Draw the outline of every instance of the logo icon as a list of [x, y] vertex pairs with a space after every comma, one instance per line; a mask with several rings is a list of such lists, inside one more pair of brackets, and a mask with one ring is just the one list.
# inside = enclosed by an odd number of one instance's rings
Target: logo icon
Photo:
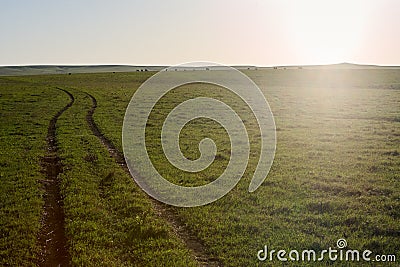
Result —
[[341, 238], [342, 239], [338, 239], [337, 242], [337, 246], [339, 249], [343, 249], [343, 248], [347, 247], [347, 241], [345, 239]]

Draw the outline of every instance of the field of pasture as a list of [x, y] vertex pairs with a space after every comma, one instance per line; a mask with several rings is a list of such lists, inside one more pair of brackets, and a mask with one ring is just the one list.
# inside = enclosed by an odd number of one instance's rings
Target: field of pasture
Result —
[[260, 150], [260, 133], [254, 116], [239, 98], [223, 88], [206, 84], [190, 84], [174, 89], [162, 98], [151, 113], [146, 130], [146, 146], [151, 159], [159, 172], [170, 181], [179, 185], [196, 186], [215, 180], [228, 164], [231, 148], [226, 131], [217, 123], [208, 119], [198, 119], [187, 124], [180, 134], [180, 148], [187, 159], [199, 158], [198, 142], [207, 137], [213, 139], [218, 147], [216, 159], [206, 170], [196, 173], [183, 172], [171, 165], [163, 153], [160, 139], [163, 122], [170, 111], [181, 102], [194, 97], [205, 96], [221, 100], [239, 113], [246, 127], [251, 145], [250, 159], [243, 177], [234, 189], [222, 198], [208, 205], [192, 208], [179, 208], [167, 206], [152, 199], [138, 187], [128, 172], [122, 156], [122, 127], [126, 108], [137, 88], [155, 72], [85, 73], [0, 77], [0, 137], [2, 148], [0, 155], [0, 266], [53, 266], [57, 264], [79, 266], [276, 266], [283, 265], [278, 259], [259, 261], [256, 253], [267, 245], [270, 250], [314, 250], [318, 253], [336, 245], [338, 238], [347, 240], [347, 249], [372, 251], [371, 260], [377, 255], [389, 255], [393, 262], [361, 262], [331, 261], [326, 257], [322, 262], [304, 261], [285, 263], [294, 266], [396, 266], [400, 260], [400, 69], [372, 69], [263, 69], [242, 71], [259, 86], [268, 101], [275, 118], [277, 139], [275, 159], [270, 172], [263, 184], [255, 192], [249, 193], [248, 187], [258, 162]]

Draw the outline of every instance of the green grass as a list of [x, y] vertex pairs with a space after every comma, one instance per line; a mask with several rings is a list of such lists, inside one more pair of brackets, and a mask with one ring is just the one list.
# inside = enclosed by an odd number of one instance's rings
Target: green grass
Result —
[[[322, 249], [335, 246], [337, 238], [347, 238], [350, 249], [369, 249], [378, 254], [398, 254], [400, 243], [399, 210], [399, 136], [400, 128], [399, 91], [389, 89], [398, 85], [400, 79], [399, 72], [372, 71], [310, 72], [304, 74], [294, 71], [276, 74], [272, 72], [249, 72], [265, 93], [274, 113], [278, 130], [277, 135], [278, 140], [276, 158], [270, 174], [262, 187], [252, 194], [246, 192], [256, 162], [257, 152], [253, 150], [252, 159], [244, 177], [235, 189], [219, 201], [203, 207], [184, 209], [176, 209], [180, 217], [207, 246], [212, 254], [217, 255], [226, 265], [239, 266], [257, 264], [256, 253], [265, 244], [278, 248], [293, 249]], [[115, 113], [124, 110], [131, 94], [122, 89], [118, 100], [107, 99], [107, 91], [94, 88], [99, 98], [103, 96], [107, 106], [100, 107], [95, 117], [107, 136], [119, 143], [122, 116], [106, 122], [101, 114], [108, 112], [113, 105]], [[180, 174], [167, 164], [158, 147], [152, 155], [155, 165], [164, 168], [164, 175], [177, 183], [181, 182], [193, 185], [193, 181], [201, 183], [218, 176], [223, 160], [215, 162], [216, 170], [195, 175]], [[182, 92], [173, 94], [154, 112], [155, 122], [172, 107], [174, 102], [178, 102], [198, 93], [182, 88]], [[190, 136], [182, 132], [183, 145], [191, 150], [182, 152], [194, 157], [198, 155], [196, 142], [202, 137], [200, 125], [191, 128]], [[220, 128], [207, 124], [207, 133], [218, 143], [224, 144], [226, 138], [219, 133]], [[159, 125], [149, 130], [150, 140], [157, 140]], [[250, 136], [256, 136], [257, 131], [249, 121]], [[214, 97], [221, 97], [220, 92], [205, 92]], [[252, 148], [256, 148], [257, 144], [253, 139]], [[207, 90], [201, 86], [202, 94]]]
[[[400, 90], [400, 72], [395, 70], [264, 70], [246, 72], [261, 88], [268, 100], [275, 117], [277, 132], [277, 151], [271, 171], [261, 187], [253, 193], [248, 193], [247, 189], [257, 163], [260, 141], [254, 119], [236, 98], [222, 89], [208, 86], [187, 86], [175, 90], [165, 97], [152, 113], [146, 138], [153, 162], [166, 177], [177, 184], [193, 186], [206, 183], [216, 178], [227, 163], [230, 153], [226, 134], [218, 124], [205, 120], [194, 122], [184, 128], [181, 134], [181, 147], [188, 158], [198, 158], [197, 143], [205, 136], [213, 138], [218, 146], [218, 159], [204, 172], [188, 175], [171, 166], [160, 152], [159, 132], [163, 117], [179, 102], [199, 94], [221, 99], [238, 109], [244, 118], [251, 142], [251, 158], [244, 176], [235, 188], [220, 200], [206, 206], [194, 208], [171, 208], [184, 223], [205, 245], [209, 253], [219, 258], [225, 266], [253, 266], [259, 264], [256, 254], [266, 244], [272, 249], [314, 249], [318, 251], [336, 246], [337, 239], [346, 238], [349, 248], [361, 250], [368, 249], [377, 254], [395, 254], [400, 260]], [[67, 168], [62, 175], [67, 227], [73, 262], [77, 265], [157, 265], [165, 261], [183, 266], [190, 262], [188, 253], [167, 227], [154, 213], [145, 195], [112, 159], [89, 129], [85, 121], [86, 112], [91, 106], [90, 99], [82, 92], [88, 92], [97, 98], [98, 104], [94, 118], [102, 132], [122, 151], [121, 134], [123, 118], [128, 103], [135, 90], [153, 73], [105, 73], [22, 77], [2, 80], [0, 98], [2, 111], [16, 107], [25, 113], [24, 107], [10, 103], [39, 88], [52, 96], [34, 104], [38, 114], [45, 113], [38, 120], [44, 127], [40, 127], [37, 139], [36, 160], [30, 165], [2, 155], [11, 166], [1, 166], [3, 180], [19, 167], [31, 173], [36, 169], [36, 178], [21, 173], [20, 183], [24, 185], [13, 193], [24, 194], [28, 191], [36, 196], [27, 201], [15, 196], [13, 202], [2, 202], [2, 210], [22, 209], [29, 205], [33, 217], [21, 212], [0, 220], [6, 224], [16, 223], [30, 231], [32, 237], [17, 232], [14, 237], [25, 240], [26, 245], [24, 252], [34, 251], [32, 242], [39, 225], [41, 201], [39, 185], [28, 181], [41, 179], [37, 159], [43, 154], [46, 122], [53, 113], [42, 109], [49, 108], [45, 100], [59, 101], [61, 107], [69, 100], [65, 96], [47, 88], [58, 86], [70, 90], [77, 99], [73, 106], [60, 117], [58, 132], [62, 156]], [[1, 125], [11, 125], [3, 129], [2, 137], [8, 150], [21, 157], [27, 157], [19, 147], [12, 133], [13, 123], [20, 121], [27, 139], [34, 136], [25, 117], [9, 112]], [[4, 238], [10, 231], [1, 226], [4, 263], [11, 262], [14, 251], [10, 247], [20, 245], [16, 240]], [[10, 192], [16, 185], [2, 185], [2, 192]], [[326, 262], [327, 265], [348, 266], [346, 262]], [[274, 266], [280, 263], [276, 260], [261, 265]], [[22, 259], [28, 262], [29, 256], [21, 252]], [[153, 261], [158, 254], [162, 262]]]
[[[131, 179], [110, 156], [108, 152], [87, 126], [86, 115], [92, 104], [90, 98], [82, 92], [71, 88], [67, 88], [75, 97], [74, 105], [60, 117], [57, 123], [57, 141], [64, 171], [59, 177], [62, 181], [61, 192], [64, 199], [64, 207], [66, 218], [66, 232], [71, 258], [71, 264], [75, 266], [157, 266], [161, 265], [174, 266], [176, 263], [183, 266], [192, 266], [194, 262], [189, 252], [166, 224], [153, 211], [150, 202], [138, 188]], [[56, 88], [29, 81], [9, 81], [5, 78], [1, 85], [2, 115], [2, 140], [3, 146], [1, 176], [2, 180], [1, 195], [1, 227], [2, 265], [26, 266], [33, 265], [37, 261], [39, 249], [36, 241], [40, 227], [43, 190], [38, 181], [46, 176], [40, 172], [40, 157], [45, 155], [47, 127], [52, 116], [69, 101], [68, 96]]]
[[94, 135], [88, 127], [85, 117], [92, 104], [91, 99], [85, 94], [80, 91], [66, 88], [75, 96], [75, 103], [59, 120], [59, 126], [58, 130], [61, 155], [66, 169], [62, 175], [62, 195], [64, 195], [64, 205], [66, 216], [66, 224], [73, 264], [79, 266], [156, 266], [162, 264], [170, 265], [175, 262], [181, 265], [190, 265], [192, 261], [187, 250], [183, 246], [173, 235], [169, 228], [152, 211], [150, 203], [130, 178], [110, 156], [108, 152]]
[[61, 94], [53, 88], [45, 86], [40, 87], [14, 78], [0, 78], [0, 121], [1, 126], [0, 135], [1, 142], [0, 163], [0, 260], [0, 265], [23, 266], [33, 265], [37, 257], [38, 249], [36, 245], [37, 236], [41, 226], [40, 222], [43, 203], [42, 197], [43, 191], [39, 182], [46, 177], [41, 172], [40, 160], [46, 153], [46, 145], [47, 126], [52, 116], [58, 111], [59, 107], [65, 105], [69, 100], [65, 94]]

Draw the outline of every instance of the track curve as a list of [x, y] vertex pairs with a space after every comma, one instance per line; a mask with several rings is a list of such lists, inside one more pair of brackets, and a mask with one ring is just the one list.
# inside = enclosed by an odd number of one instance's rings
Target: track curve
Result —
[[[222, 266], [218, 259], [209, 255], [206, 250], [206, 248], [199, 239], [190, 232], [184, 224], [184, 223], [180, 221], [176, 214], [165, 205], [151, 198], [150, 199], [156, 214], [169, 224], [175, 234], [186, 246], [192, 253], [193, 256], [200, 266]], [[110, 154], [121, 167], [130, 175], [131, 175], [127, 166], [123, 155], [114, 145], [110, 140], [105, 137], [98, 127], [93, 118], [93, 115], [97, 107], [97, 101], [95, 97], [89, 93], [85, 92], [92, 101], [92, 107], [88, 112], [86, 118], [88, 124], [94, 135], [99, 138], [102, 144], [106, 147]]]
[[70, 255], [68, 251], [67, 240], [65, 233], [63, 202], [60, 192], [60, 183], [58, 176], [62, 171], [63, 166], [57, 152], [56, 125], [58, 119], [66, 110], [72, 106], [75, 100], [73, 95], [64, 89], [56, 87], [67, 94], [70, 99], [69, 103], [58, 111], [51, 119], [48, 126], [48, 131], [46, 139], [47, 145], [46, 155], [41, 160], [42, 172], [46, 174], [46, 179], [40, 181], [44, 189], [44, 202], [42, 220], [41, 219], [42, 227], [39, 234], [38, 240], [41, 251], [39, 255], [39, 266], [69, 266]]

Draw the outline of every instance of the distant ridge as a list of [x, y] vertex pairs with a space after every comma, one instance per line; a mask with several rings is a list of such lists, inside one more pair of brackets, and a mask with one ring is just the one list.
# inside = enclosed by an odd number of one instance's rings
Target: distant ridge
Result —
[[[144, 66], [122, 65], [44, 65], [27, 65], [25, 66], [0, 66], [0, 76], [9, 76], [32, 75], [61, 74], [88, 73], [120, 72], [152, 71], [160, 71], [168, 66]], [[286, 66], [262, 67], [242, 65], [232, 66], [237, 69], [244, 70], [282, 69], [400, 69], [400, 66], [388, 66], [364, 65], [349, 63], [338, 63], [340, 64], [322, 65], [308, 65]], [[199, 67], [187, 67], [181, 68], [177, 67], [176, 70], [190, 70], [209, 69], [211, 70], [219, 68], [210, 66], [209, 68], [205, 67], [197, 68]]]
[[[144, 66], [122, 65], [54, 65], [27, 65], [25, 66], [0, 66], [0, 76], [9, 76], [32, 75], [61, 74], [89, 73], [121, 72], [151, 71], [159, 71], [168, 67], [169, 66]], [[206, 67], [207, 66], [199, 67], [191, 67], [187, 66], [185, 67], [176, 67], [176, 70], [180, 71], [185, 70], [203, 70], [207, 69], [212, 70], [216, 70], [220, 68], [214, 66]], [[258, 68], [254, 66], [235, 66], [235, 68], [240, 69], [246, 69], [253, 70]]]
[[0, 76], [7, 76], [30, 75], [59, 74], [88, 73], [115, 72], [122, 72], [145, 71], [158, 71], [166, 67], [163, 66], [141, 66], [119, 65], [83, 65], [79, 66], [59, 65], [28, 65], [26, 66], [4, 66], [0, 67]]
[[292, 65], [286, 66], [276, 66], [270, 68], [277, 69], [400, 69], [400, 66], [381, 66], [377, 65], [357, 64], [344, 62], [344, 63], [331, 64], [323, 65], [300, 65], [290, 66]]

